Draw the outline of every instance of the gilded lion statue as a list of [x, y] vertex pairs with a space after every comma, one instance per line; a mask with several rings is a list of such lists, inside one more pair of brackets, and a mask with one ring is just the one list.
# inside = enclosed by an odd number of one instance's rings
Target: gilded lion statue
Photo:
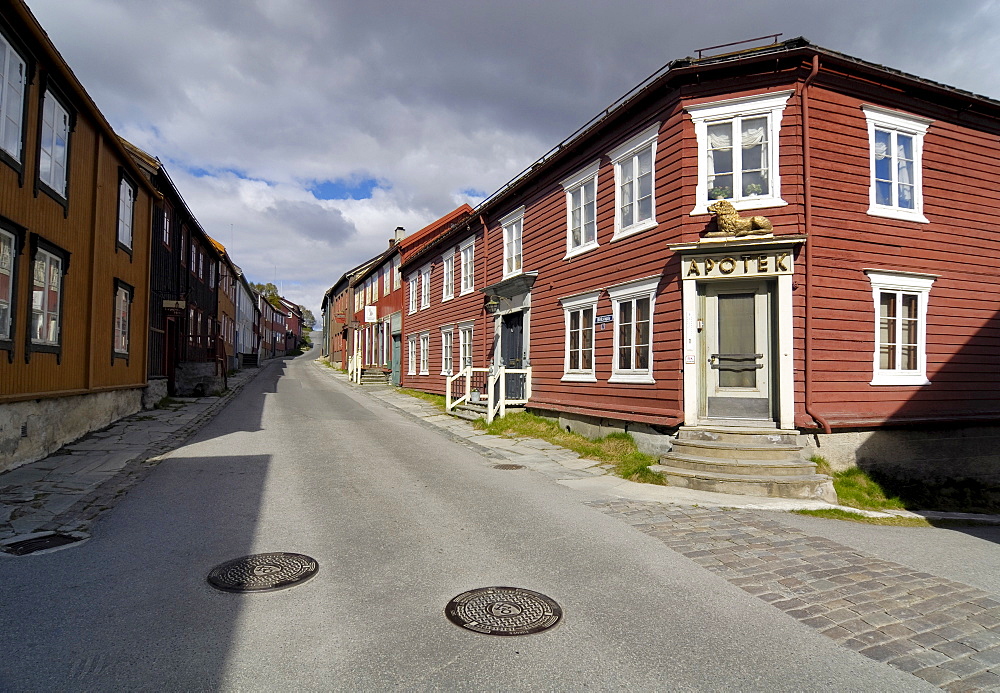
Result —
[[761, 216], [741, 217], [732, 204], [726, 200], [719, 200], [708, 207], [708, 210], [716, 216], [719, 233], [728, 236], [736, 236], [757, 235], [771, 233], [773, 229], [771, 222], [765, 217]]

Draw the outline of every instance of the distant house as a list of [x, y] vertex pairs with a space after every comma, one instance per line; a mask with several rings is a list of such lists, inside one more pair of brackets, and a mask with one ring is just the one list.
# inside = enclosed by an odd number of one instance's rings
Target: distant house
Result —
[[218, 318], [218, 338], [217, 345], [219, 353], [219, 358], [223, 360], [228, 371], [240, 368], [236, 348], [237, 316], [237, 286], [238, 282], [237, 269], [230, 258], [225, 247], [215, 239], [209, 238], [219, 256], [217, 291]]
[[236, 280], [235, 287], [236, 327], [235, 350], [239, 368], [249, 365], [258, 366], [259, 335], [260, 323], [260, 309], [254, 292], [240, 267], [233, 265]]
[[[343, 370], [353, 369], [355, 363], [360, 361], [360, 355], [356, 358], [355, 339], [359, 323], [355, 320], [357, 301], [355, 294], [354, 278], [371, 266], [374, 260], [370, 260], [344, 273], [332, 287], [325, 292], [322, 304], [324, 332], [322, 337], [327, 356], [332, 365]], [[405, 233], [401, 227], [397, 229], [397, 234], [400, 239]]]
[[147, 335], [145, 330], [149, 292], [150, 230], [156, 193], [22, 0], [13, 0], [0, 6], [0, 170], [0, 377], [0, 471], [44, 456], [68, 441], [140, 409], [147, 381]]
[[294, 350], [298, 348], [302, 340], [302, 312], [299, 306], [283, 297], [279, 297], [279, 301], [283, 312], [284, 326], [284, 340], [286, 353]]

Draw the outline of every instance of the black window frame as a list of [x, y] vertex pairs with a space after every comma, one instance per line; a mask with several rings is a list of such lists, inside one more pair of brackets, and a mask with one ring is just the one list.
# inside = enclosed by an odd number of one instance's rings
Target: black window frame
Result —
[[[77, 118], [77, 110], [72, 106], [72, 102], [58, 86], [45, 75], [40, 81], [38, 99], [37, 125], [36, 132], [37, 140], [35, 150], [35, 198], [41, 192], [48, 196], [64, 209], [64, 217], [68, 217], [69, 201], [72, 188], [71, 182], [71, 163], [73, 156], [73, 149], [74, 135]], [[51, 93], [68, 114], [68, 126], [66, 150], [66, 170], [65, 195], [61, 194], [41, 179], [41, 141], [43, 134], [44, 107], [45, 95]]]
[[33, 342], [31, 337], [30, 320], [25, 334], [25, 364], [30, 363], [32, 353], [45, 353], [56, 354], [56, 364], [61, 366], [61, 359], [65, 326], [64, 315], [65, 297], [67, 288], [65, 280], [69, 272], [71, 253], [58, 246], [35, 233], [31, 233], [29, 241], [30, 250], [29, 263], [33, 278], [33, 269], [37, 256], [38, 251], [42, 250], [58, 257], [61, 261], [61, 274], [59, 298], [59, 334], [57, 344], [43, 344]]
[[7, 339], [0, 338], [0, 351], [7, 351], [8, 363], [13, 363], [17, 330], [18, 310], [18, 285], [20, 278], [19, 268], [20, 264], [19, 258], [23, 254], [27, 229], [0, 215], [0, 228], [13, 235], [13, 242], [11, 272], [10, 319], [10, 332]]
[[[116, 253], [120, 250], [126, 253], [130, 259], [130, 263], [133, 258], [133, 251], [135, 236], [136, 204], [138, 200], [138, 186], [134, 179], [125, 171], [124, 167], [119, 167], [119, 170], [116, 201], [117, 200], [114, 232]], [[127, 246], [121, 242], [118, 232], [121, 221], [120, 213], [121, 207], [121, 190], [123, 181], [132, 189], [132, 218], [130, 221], [130, 238], [131, 246]]]
[[[111, 365], [113, 366], [117, 360], [124, 360], [127, 368], [129, 364], [132, 344], [131, 339], [133, 321], [132, 318], [132, 307], [135, 296], [135, 287], [116, 277], [113, 282], [112, 303], [112, 328], [111, 351]], [[117, 296], [120, 289], [124, 289], [128, 296], [129, 309], [127, 333], [128, 351], [124, 352], [116, 352], [115, 335], [116, 329], [115, 322], [117, 318]]]

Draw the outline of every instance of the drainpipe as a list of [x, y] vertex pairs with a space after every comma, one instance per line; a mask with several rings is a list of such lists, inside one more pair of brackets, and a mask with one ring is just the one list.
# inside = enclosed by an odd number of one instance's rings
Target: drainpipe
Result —
[[[488, 286], [489, 249], [488, 230], [487, 224], [484, 215], [480, 213], [479, 220], [483, 227], [484, 244], [483, 248], [484, 262], [484, 270], [483, 287]], [[490, 314], [484, 310], [484, 324], [483, 335], [485, 339], [484, 344], [491, 345], [493, 335], [490, 334], [490, 327], [494, 327], [493, 331], [495, 334], [495, 326], [490, 325]], [[493, 357], [493, 353], [489, 353], [489, 365], [492, 365]], [[490, 338], [486, 338], [488, 334]]]
[[[806, 268], [805, 287], [805, 387], [805, 411], [821, 426], [825, 435], [832, 432], [829, 422], [813, 409], [814, 369], [812, 329], [814, 319], [812, 310], [813, 280], [812, 255], [811, 251], [813, 244], [807, 240], [805, 247], [805, 264]], [[811, 154], [811, 143], [809, 125], [809, 111], [808, 88], [818, 73], [820, 65], [819, 54], [812, 57], [812, 69], [802, 84], [800, 91], [802, 118], [802, 139], [804, 178], [804, 230], [807, 237], [812, 229]]]

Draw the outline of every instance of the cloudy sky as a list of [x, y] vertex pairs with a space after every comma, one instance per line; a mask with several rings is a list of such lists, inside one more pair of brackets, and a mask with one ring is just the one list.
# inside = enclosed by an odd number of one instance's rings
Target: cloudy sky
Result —
[[657, 0], [393, 0], [27, 0], [31, 9], [118, 133], [162, 160], [205, 229], [227, 247], [252, 281], [277, 283], [287, 297], [318, 313], [322, 294], [346, 270], [382, 250], [397, 225], [412, 232], [465, 202], [475, 204], [666, 62], [693, 54], [699, 48], [780, 32], [784, 39], [802, 35], [822, 46], [995, 98], [1000, 98], [997, 39], [1000, 34], [1000, 0], [913, 2], [898, 0], [746, 0], [742, 2]]

